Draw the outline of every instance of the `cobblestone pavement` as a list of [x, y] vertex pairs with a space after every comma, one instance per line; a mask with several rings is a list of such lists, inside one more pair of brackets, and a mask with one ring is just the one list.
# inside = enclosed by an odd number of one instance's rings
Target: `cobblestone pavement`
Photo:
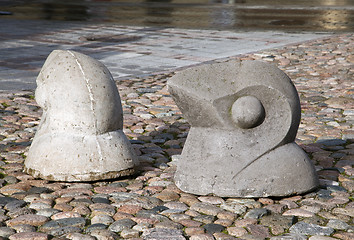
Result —
[[314, 39], [330, 35], [323, 33], [288, 33], [267, 31], [251, 32], [240, 32], [209, 30], [192, 30], [168, 28], [138, 27], [128, 27], [106, 24], [88, 24], [69, 22], [64, 23], [52, 21], [27, 21], [2, 19], [3, 23], [0, 29], [0, 90], [26, 90], [35, 88], [35, 79], [48, 54], [55, 49], [69, 49], [83, 53], [103, 62], [111, 72], [115, 79], [128, 79], [134, 77], [148, 76], [154, 73], [161, 73], [211, 60], [225, 58], [232, 56]]
[[189, 127], [167, 91], [166, 82], [173, 72], [120, 81], [118, 85], [124, 109], [124, 131], [131, 141], [142, 164], [137, 176], [109, 181], [82, 183], [50, 182], [34, 178], [22, 172], [23, 162], [42, 114], [33, 98], [34, 91], [0, 92], [0, 161], [0, 239], [20, 240], [25, 239], [80, 239], [84, 240], [125, 239], [188, 239], [192, 240], [259, 239], [302, 239], [321, 240], [340, 239], [347, 240], [354, 239], [353, 219], [354, 215], [353, 191], [354, 187], [354, 132], [353, 128], [354, 118], [353, 82], [354, 64], [354, 34], [341, 34], [299, 44], [238, 56], [242, 59], [257, 59], [275, 64], [289, 75], [298, 89], [302, 106], [302, 119], [297, 138], [297, 142], [310, 156], [319, 174], [321, 186], [316, 191], [303, 195], [281, 198], [240, 199], [209, 196], [198, 196], [181, 192], [172, 182], [175, 168], [172, 156], [181, 152]]

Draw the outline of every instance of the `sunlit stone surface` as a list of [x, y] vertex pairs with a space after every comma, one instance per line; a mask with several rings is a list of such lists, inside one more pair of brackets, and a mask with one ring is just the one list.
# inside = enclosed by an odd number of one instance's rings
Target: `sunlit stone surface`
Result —
[[182, 154], [178, 159], [175, 180], [177, 187], [186, 192], [203, 195], [212, 194], [223, 197], [250, 197], [283, 196], [307, 192], [319, 186], [316, 173], [308, 157], [302, 149], [294, 142], [298, 128], [301, 114], [299, 98], [296, 90], [288, 76], [274, 66], [259, 61], [238, 61], [234, 60], [224, 63], [217, 63], [199, 66], [181, 71], [171, 78], [168, 83], [169, 89], [176, 103], [192, 127], [188, 135]]
[[122, 108], [118, 91], [110, 72], [104, 65], [88, 56], [72, 51], [55, 50], [48, 57], [37, 79], [36, 101], [43, 109], [42, 119], [29, 151], [25, 164], [25, 170], [34, 176], [50, 180], [65, 181], [89, 181], [114, 178], [132, 174], [137, 163], [129, 142], [122, 130], [123, 122]]

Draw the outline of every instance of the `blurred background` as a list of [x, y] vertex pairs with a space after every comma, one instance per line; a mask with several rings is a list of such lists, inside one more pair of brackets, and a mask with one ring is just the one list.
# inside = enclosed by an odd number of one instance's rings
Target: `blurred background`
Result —
[[122, 25], [172, 27], [195, 29], [212, 29], [242, 31], [247, 30], [270, 30], [305, 31], [353, 32], [354, 28], [354, 0], [129, 0], [11, 0], [0, 0], [0, 29], [1, 27], [1, 19], [18, 19], [72, 21], [81, 21], [101, 23], [105, 22], [114, 23]]

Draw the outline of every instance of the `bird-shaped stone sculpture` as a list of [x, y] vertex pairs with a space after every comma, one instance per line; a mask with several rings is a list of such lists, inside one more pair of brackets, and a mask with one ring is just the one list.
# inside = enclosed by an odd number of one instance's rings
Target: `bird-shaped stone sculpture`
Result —
[[114, 81], [109, 71], [103, 64], [88, 56], [72, 51], [55, 50], [48, 57], [36, 81], [37, 85], [35, 96], [37, 103], [44, 109], [41, 121], [32, 143], [25, 162], [25, 171], [37, 177], [49, 180], [62, 181], [90, 181], [115, 178], [133, 174], [134, 169], [138, 162], [129, 142], [122, 130], [123, 124], [123, 113], [119, 94]]
[[223, 197], [252, 197], [285, 196], [307, 192], [314, 189], [318, 186], [318, 180], [315, 169], [305, 152], [294, 142], [300, 121], [301, 114], [299, 97], [295, 87], [288, 76], [276, 67], [272, 65], [258, 61], [245, 61], [234, 60], [222, 63], [206, 64], [186, 69], [176, 73], [168, 82], [169, 91], [191, 127], [181, 155], [177, 162], [177, 170], [175, 174], [175, 183], [180, 189], [186, 192], [202, 195], [212, 194]]

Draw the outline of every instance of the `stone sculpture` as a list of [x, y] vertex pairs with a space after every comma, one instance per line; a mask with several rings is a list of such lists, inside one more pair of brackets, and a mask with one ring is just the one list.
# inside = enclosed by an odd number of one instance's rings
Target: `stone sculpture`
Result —
[[37, 87], [35, 95], [37, 103], [44, 109], [40, 125], [29, 150], [25, 165], [25, 171], [37, 177], [49, 180], [62, 181], [90, 181], [115, 178], [132, 174], [137, 163], [136, 158], [129, 142], [122, 130], [123, 124], [123, 116], [119, 93], [109, 70], [101, 63], [88, 56], [72, 51], [55, 50], [48, 57], [36, 81]]
[[318, 179], [314, 168], [305, 152], [294, 142], [300, 121], [300, 103], [296, 89], [287, 75], [274, 66], [258, 61], [240, 61], [235, 60], [224, 63], [216, 63], [194, 67], [179, 72], [168, 81], [169, 90], [176, 103], [191, 126], [188, 136], [181, 155], [178, 159], [175, 180], [177, 187], [186, 192], [202, 195], [212, 194], [223, 197], [251, 197], [284, 196], [303, 193], [318, 187]]

